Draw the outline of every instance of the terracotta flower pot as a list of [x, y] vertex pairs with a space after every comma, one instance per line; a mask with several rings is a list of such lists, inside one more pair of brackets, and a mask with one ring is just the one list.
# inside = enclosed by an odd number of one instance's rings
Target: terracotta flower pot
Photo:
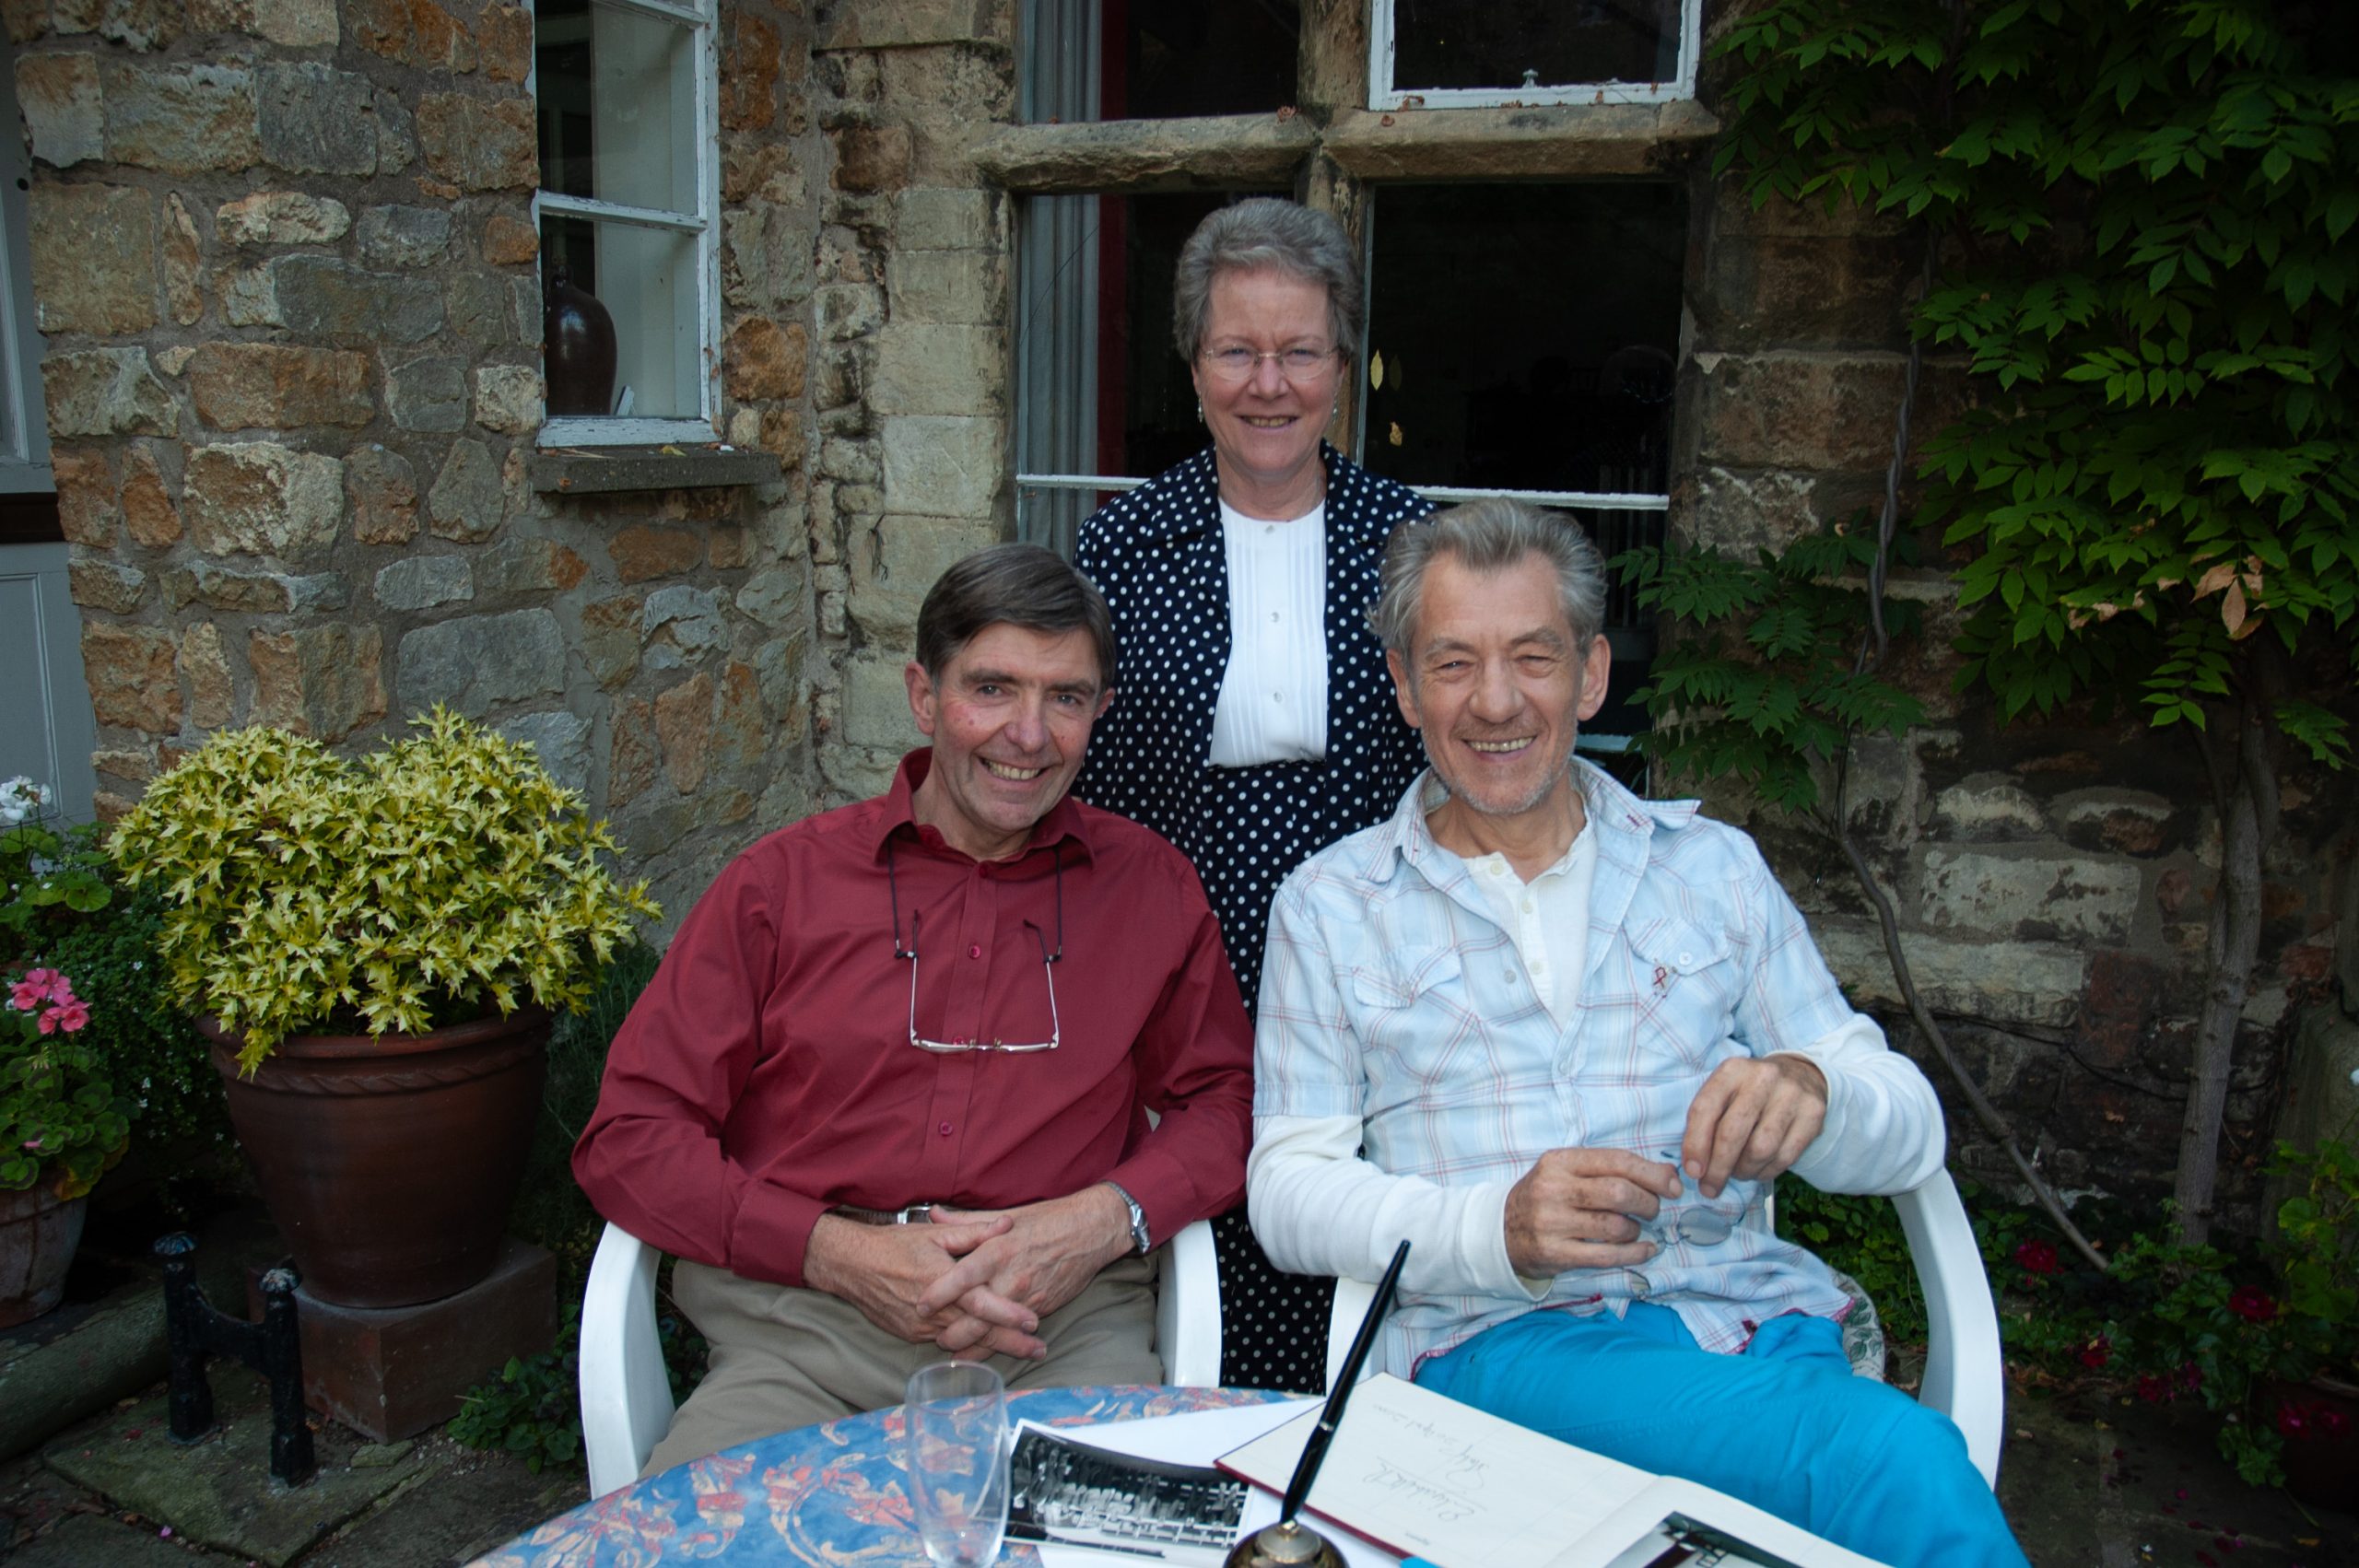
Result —
[[88, 1204], [87, 1196], [60, 1200], [39, 1183], [27, 1190], [0, 1193], [0, 1329], [35, 1318], [57, 1305], [63, 1295], [65, 1279], [82, 1233]]
[[2320, 1375], [2303, 1384], [2271, 1379], [2264, 1391], [2268, 1408], [2284, 1442], [2281, 1456], [2288, 1492], [2306, 1502], [2344, 1510], [2359, 1493], [2359, 1387]]
[[281, 1042], [250, 1079], [241, 1076], [236, 1060], [238, 1039], [208, 1020], [200, 1023], [226, 1086], [231, 1122], [254, 1167], [265, 1204], [288, 1245], [309, 1294], [352, 1308], [388, 1308], [440, 1299], [480, 1282], [495, 1266], [541, 1101], [550, 1016], [536, 1008], [492, 1018], [415, 1036], [294, 1036]]

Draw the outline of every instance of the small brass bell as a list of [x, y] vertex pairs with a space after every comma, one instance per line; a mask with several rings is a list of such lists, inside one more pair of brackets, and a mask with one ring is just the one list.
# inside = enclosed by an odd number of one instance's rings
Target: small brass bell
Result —
[[1345, 1568], [1341, 1554], [1325, 1537], [1291, 1518], [1267, 1527], [1239, 1540], [1227, 1555], [1224, 1568]]

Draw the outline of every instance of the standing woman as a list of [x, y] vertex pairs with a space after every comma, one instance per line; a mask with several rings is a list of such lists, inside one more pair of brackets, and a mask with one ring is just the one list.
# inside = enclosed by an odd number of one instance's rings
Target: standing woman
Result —
[[[1191, 368], [1212, 448], [1102, 508], [1082, 525], [1076, 561], [1109, 601], [1119, 636], [1118, 701], [1094, 732], [1076, 795], [1156, 829], [1191, 859], [1204, 883], [1249, 1012], [1256, 1003], [1270, 903], [1278, 883], [1313, 851], [1391, 814], [1421, 761], [1414, 734], [1400, 719], [1379, 646], [1365, 620], [1391, 529], [1434, 509], [1404, 486], [1364, 472], [1321, 439], [1358, 350], [1365, 298], [1354, 249], [1334, 219], [1290, 202], [1258, 197], [1215, 211], [1182, 247], [1175, 281], [1175, 341]], [[1223, 1384], [1320, 1390], [1332, 1281], [1273, 1270], [1237, 1210], [1216, 1222], [1223, 1304]]]

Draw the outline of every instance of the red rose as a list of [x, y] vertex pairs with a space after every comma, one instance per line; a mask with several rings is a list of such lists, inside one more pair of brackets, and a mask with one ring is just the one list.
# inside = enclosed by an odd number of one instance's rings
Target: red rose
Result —
[[2052, 1244], [2044, 1240], [2027, 1240], [2018, 1245], [2013, 1255], [2018, 1265], [2029, 1273], [2036, 1275], [2049, 1275], [2059, 1271], [2060, 1267], [2058, 1251]]
[[2227, 1305], [2230, 1310], [2248, 1322], [2262, 1323], [2272, 1321], [2278, 1314], [2278, 1304], [2268, 1294], [2255, 1286], [2238, 1286], [2228, 1298]]

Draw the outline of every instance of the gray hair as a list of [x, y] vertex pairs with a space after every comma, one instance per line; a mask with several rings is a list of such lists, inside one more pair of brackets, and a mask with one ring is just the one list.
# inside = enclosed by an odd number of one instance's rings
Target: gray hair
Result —
[[1380, 567], [1380, 594], [1367, 613], [1370, 625], [1387, 650], [1407, 656], [1417, 622], [1424, 577], [1435, 560], [1447, 555], [1478, 574], [1506, 569], [1535, 553], [1548, 561], [1557, 575], [1562, 608], [1578, 646], [1585, 648], [1602, 629], [1606, 584], [1602, 556], [1577, 520], [1566, 514], [1507, 497], [1488, 497], [1433, 513], [1423, 521], [1402, 523], [1391, 534]]
[[946, 666], [970, 640], [992, 625], [1006, 624], [1050, 635], [1079, 630], [1088, 633], [1097, 657], [1100, 690], [1112, 688], [1116, 669], [1116, 639], [1108, 603], [1091, 580], [1054, 553], [1034, 544], [1013, 543], [988, 547], [960, 559], [942, 574], [923, 599], [917, 621], [914, 656], [931, 678], [938, 681]]
[[1174, 284], [1174, 341], [1182, 358], [1192, 361], [1202, 350], [1213, 284], [1223, 273], [1278, 270], [1324, 287], [1335, 345], [1352, 356], [1358, 352], [1365, 305], [1361, 271], [1354, 248], [1334, 217], [1286, 200], [1260, 196], [1216, 209], [1199, 225], [1181, 249]]

